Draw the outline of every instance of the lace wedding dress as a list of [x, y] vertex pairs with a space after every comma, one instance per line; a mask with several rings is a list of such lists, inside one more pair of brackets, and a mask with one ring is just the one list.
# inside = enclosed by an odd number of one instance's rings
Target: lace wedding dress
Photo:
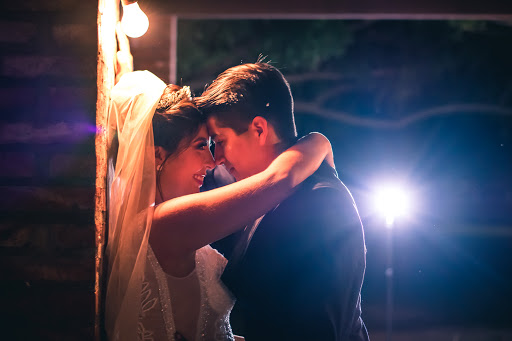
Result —
[[[197, 281], [200, 293], [198, 321], [194, 340], [235, 340], [229, 323], [229, 316], [234, 304], [234, 300], [231, 295], [221, 282], [220, 277], [227, 262], [225, 258], [210, 246], [206, 246], [196, 251], [196, 267], [192, 274], [187, 276], [189, 282]], [[150, 246], [148, 246], [147, 260], [142, 289], [142, 310], [140, 314], [138, 326], [138, 340], [145, 341], [155, 341], [166, 340], [179, 341], [176, 337], [175, 317], [179, 312], [173, 311], [172, 278], [164, 272]], [[194, 300], [190, 299], [192, 305]]]

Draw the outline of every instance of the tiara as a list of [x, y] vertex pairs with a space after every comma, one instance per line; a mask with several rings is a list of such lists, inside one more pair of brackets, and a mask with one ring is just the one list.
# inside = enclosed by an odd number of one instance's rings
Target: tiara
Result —
[[180, 90], [176, 91], [173, 92], [162, 97], [159, 102], [159, 107], [164, 108], [169, 108], [183, 100], [188, 99], [186, 100], [191, 100], [192, 97], [190, 87], [188, 86], [183, 86]]

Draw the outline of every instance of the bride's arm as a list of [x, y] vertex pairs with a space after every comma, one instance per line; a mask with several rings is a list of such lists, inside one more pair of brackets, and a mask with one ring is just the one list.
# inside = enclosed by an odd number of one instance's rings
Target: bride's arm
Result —
[[263, 171], [250, 177], [226, 186], [205, 192], [188, 195], [169, 200], [161, 204], [155, 209], [151, 234], [152, 242], [164, 243], [167, 251], [178, 254], [186, 254], [194, 251], [199, 248], [222, 238], [236, 231], [273, 208], [292, 193], [295, 187], [315, 172], [324, 160], [334, 167], [331, 145], [326, 137], [318, 133], [311, 133], [282, 153]]

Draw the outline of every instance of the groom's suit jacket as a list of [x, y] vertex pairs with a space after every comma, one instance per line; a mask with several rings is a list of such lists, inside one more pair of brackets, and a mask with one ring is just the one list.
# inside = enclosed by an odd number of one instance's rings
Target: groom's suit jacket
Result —
[[231, 291], [237, 300], [231, 315], [231, 321], [234, 332], [245, 337], [247, 341], [260, 340], [332, 340], [355, 341], [368, 340], [367, 332], [361, 317], [360, 294], [365, 268], [365, 246], [363, 229], [355, 203], [349, 191], [338, 178], [335, 170], [324, 164], [318, 171], [304, 182], [295, 193], [262, 218], [231, 238], [235, 238], [234, 247], [223, 245], [222, 241], [215, 246], [228, 255], [229, 261], [222, 277], [223, 282]]

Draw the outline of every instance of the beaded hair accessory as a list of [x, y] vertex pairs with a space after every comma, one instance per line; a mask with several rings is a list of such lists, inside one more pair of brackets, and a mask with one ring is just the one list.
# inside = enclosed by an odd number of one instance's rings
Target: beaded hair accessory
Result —
[[192, 98], [191, 91], [189, 86], [183, 86], [180, 90], [169, 93], [162, 96], [159, 102], [158, 107], [159, 108], [165, 109], [171, 107], [176, 104], [183, 100], [191, 100]]

